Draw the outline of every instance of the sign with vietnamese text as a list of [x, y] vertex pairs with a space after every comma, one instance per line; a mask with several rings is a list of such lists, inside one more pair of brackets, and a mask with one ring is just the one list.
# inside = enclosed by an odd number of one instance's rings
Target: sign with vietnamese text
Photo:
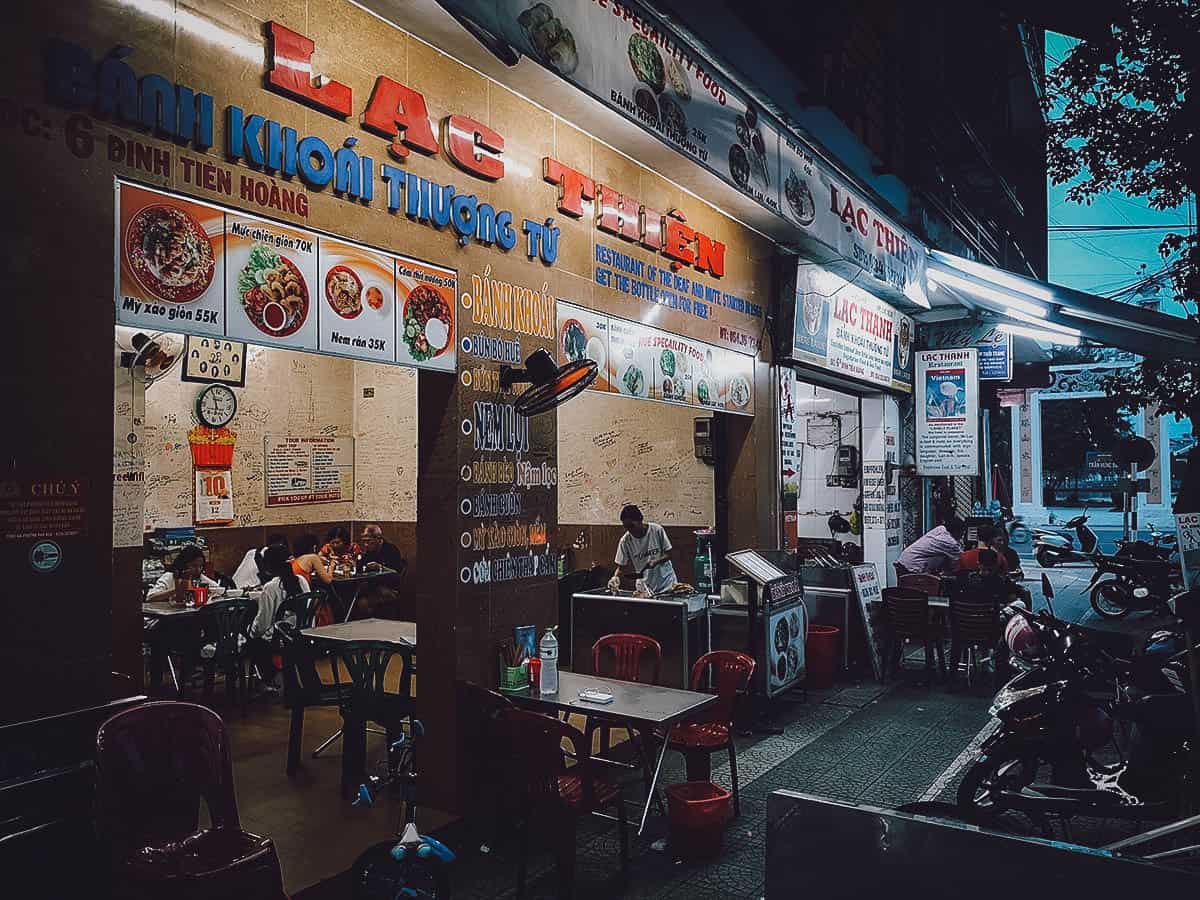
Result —
[[927, 350], [916, 353], [916, 459], [918, 474], [924, 476], [977, 476], [979, 472], [979, 413], [978, 352], [974, 347], [949, 350]]
[[86, 536], [88, 524], [87, 517], [86, 483], [78, 478], [23, 476], [0, 481], [0, 540], [15, 541], [45, 538], [65, 538]]
[[1177, 538], [1185, 587], [1191, 590], [1200, 589], [1200, 512], [1176, 514], [1175, 518], [1177, 529]]
[[802, 362], [873, 384], [905, 391], [912, 391], [912, 353], [914, 329], [912, 320], [872, 295], [815, 266], [802, 263], [797, 272], [795, 321], [793, 342], [794, 358]]

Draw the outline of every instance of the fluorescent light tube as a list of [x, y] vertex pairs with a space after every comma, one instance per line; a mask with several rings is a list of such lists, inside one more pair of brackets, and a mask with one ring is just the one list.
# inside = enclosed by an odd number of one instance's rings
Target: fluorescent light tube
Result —
[[1081, 333], [1078, 329], [1058, 324], [1058, 323], [1028, 315], [1014, 307], [1005, 311], [1007, 316], [1038, 328], [1042, 328], [1071, 335], [1075, 337], [1080, 337]]
[[1175, 332], [1165, 329], [1121, 319], [1117, 317], [1073, 308], [1063, 307], [1061, 313], [1067, 316], [1110, 326], [1122, 328], [1175, 340], [1188, 340], [1189, 336], [1181, 331]]
[[998, 326], [999, 330], [1015, 335], [1025, 336], [1042, 342], [1065, 346], [1078, 346], [1079, 338], [1073, 335], [1047, 330], [1043, 328], [1036, 328], [1008, 323], [1000, 323]]
[[1033, 301], [1021, 297], [1007, 290], [979, 283], [950, 272], [940, 271], [936, 273], [930, 272], [927, 277], [936, 283], [980, 296], [1006, 307], [1016, 308], [1032, 316], [1043, 318], [1047, 315], [1046, 309]]
[[943, 264], [983, 279], [1048, 302], [1053, 302], [1057, 298], [1049, 287], [1036, 284], [998, 268], [939, 251], [932, 251], [933, 258]]

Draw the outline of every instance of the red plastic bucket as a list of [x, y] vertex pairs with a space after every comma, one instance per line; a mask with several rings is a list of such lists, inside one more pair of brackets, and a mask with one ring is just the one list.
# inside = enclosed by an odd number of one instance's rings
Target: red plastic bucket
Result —
[[686, 859], [699, 859], [715, 857], [721, 851], [725, 824], [731, 812], [731, 792], [715, 784], [697, 781], [667, 786], [669, 839], [670, 849], [675, 856]]
[[840, 631], [837, 627], [817, 625], [810, 625], [807, 632], [806, 643], [806, 664], [807, 670], [805, 686], [814, 689], [828, 688], [833, 685], [837, 659]]

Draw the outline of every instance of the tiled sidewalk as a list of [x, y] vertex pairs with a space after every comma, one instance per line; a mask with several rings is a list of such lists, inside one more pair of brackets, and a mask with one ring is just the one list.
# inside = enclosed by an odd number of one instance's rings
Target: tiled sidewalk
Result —
[[[618, 881], [618, 846], [614, 827], [595, 819], [581, 824], [576, 878], [577, 896], [586, 900], [621, 896], [632, 898], [759, 898], [763, 896], [766, 796], [775, 789], [790, 788], [842, 799], [892, 806], [918, 800], [959, 755], [986, 722], [991, 691], [949, 694], [942, 685], [926, 689], [902, 682], [884, 687], [872, 683], [809, 694], [808, 702], [785, 702], [775, 711], [776, 724], [785, 728], [782, 735], [739, 739], [738, 766], [741, 784], [742, 816], [728, 826], [723, 854], [710, 863], [690, 864], [675, 861], [668, 850], [655, 850], [650, 843], [663, 832], [663, 823], [656, 822], [659, 831], [632, 842], [630, 885], [622, 891]], [[515, 863], [511, 849], [501, 848], [490, 854], [464, 853], [455, 871], [455, 897], [483, 899], [514, 897]], [[530, 860], [530, 898], [555, 896], [554, 872], [548, 857], [540, 855]], [[679, 754], [669, 754], [663, 768], [662, 785], [683, 781], [683, 764]], [[728, 764], [714, 758], [713, 781], [728, 786]], [[635, 787], [628, 792], [630, 799], [639, 793]]]

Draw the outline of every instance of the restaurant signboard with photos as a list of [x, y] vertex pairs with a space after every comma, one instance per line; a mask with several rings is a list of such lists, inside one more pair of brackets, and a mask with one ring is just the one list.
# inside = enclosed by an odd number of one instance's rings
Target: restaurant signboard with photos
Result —
[[798, 268], [793, 346], [794, 360], [887, 388], [911, 392], [913, 385], [913, 341], [915, 330], [913, 320], [884, 302], [836, 276], [806, 264]]
[[978, 350], [971, 348], [918, 351], [916, 355], [916, 465], [920, 476], [977, 476], [979, 472], [979, 416]]
[[745, 415], [754, 415], [753, 377], [754, 357], [652, 328], [646, 325], [559, 302], [557, 306], [559, 363], [564, 364], [582, 359], [591, 359], [597, 363], [601, 374], [591, 389], [619, 394], [632, 398], [654, 400]]
[[117, 182], [118, 234], [117, 323], [203, 337], [226, 337], [249, 343], [453, 372], [456, 359], [454, 310], [458, 275], [451, 269], [377, 250], [295, 226], [281, 224], [125, 182]]
[[636, 3], [595, 0], [441, 0], [447, 6], [585, 92], [761, 205], [832, 249], [875, 284], [925, 307], [925, 248], [915, 238], [850, 190], [844, 179], [793, 132], [769, 114], [719, 70], [720, 65]]

